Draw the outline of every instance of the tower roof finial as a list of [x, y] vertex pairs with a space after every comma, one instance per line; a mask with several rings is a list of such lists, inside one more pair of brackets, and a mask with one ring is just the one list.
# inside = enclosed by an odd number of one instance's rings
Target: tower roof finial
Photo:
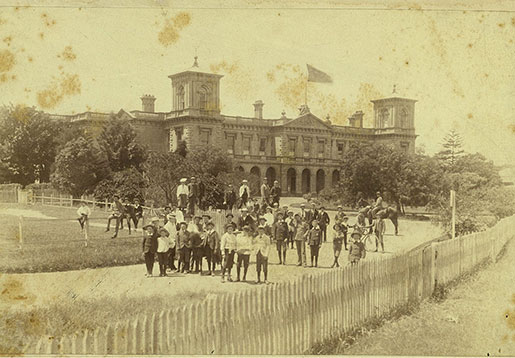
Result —
[[397, 93], [396, 90], [396, 83], [395, 85], [394, 83], [393, 88], [392, 94], [396, 94]]
[[195, 55], [194, 58], [194, 62], [193, 67], [197, 67], [197, 68], [199, 67], [198, 62], [198, 56]]

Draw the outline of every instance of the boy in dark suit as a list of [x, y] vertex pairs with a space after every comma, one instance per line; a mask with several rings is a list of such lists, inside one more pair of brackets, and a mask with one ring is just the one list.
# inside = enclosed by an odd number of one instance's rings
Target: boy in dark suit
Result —
[[330, 222], [330, 219], [328, 213], [326, 212], [324, 207], [321, 207], [317, 217], [319, 225], [322, 231], [322, 241], [325, 242], [327, 241], [327, 228]]
[[157, 243], [158, 231], [155, 225], [148, 225], [143, 228], [143, 237], [142, 248], [143, 254], [145, 261], [147, 272], [146, 277], [152, 277], [153, 265], [154, 265], [155, 255], [157, 251], [158, 241]]
[[279, 264], [286, 264], [286, 258], [287, 242], [289, 235], [289, 231], [288, 226], [284, 220], [284, 216], [282, 212], [277, 212], [277, 222], [273, 226], [273, 238], [275, 241], [279, 259]]

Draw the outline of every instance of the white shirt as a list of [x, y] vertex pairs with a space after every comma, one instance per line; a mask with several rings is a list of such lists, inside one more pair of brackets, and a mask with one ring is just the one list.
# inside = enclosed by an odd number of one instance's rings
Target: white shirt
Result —
[[187, 185], [185, 184], [180, 184], [177, 188], [177, 198], [179, 198], [181, 194], [189, 195], [189, 190]]
[[191, 233], [195, 232], [196, 233], [200, 233], [200, 231], [197, 225], [196, 225], [193, 221], [189, 223], [187, 227], [187, 231], [189, 231]]
[[160, 236], [158, 238], [158, 245], [157, 252], [161, 253], [168, 252], [168, 251], [170, 248], [170, 241], [168, 237], [164, 237]]
[[266, 219], [267, 225], [272, 226], [274, 223], [275, 218], [273, 213], [268, 212], [266, 213], [262, 216]]
[[271, 244], [271, 240], [270, 237], [265, 234], [261, 234], [263, 235], [258, 235], [254, 240], [254, 249], [256, 254], [260, 252], [262, 256], [267, 257], [268, 257], [270, 249]]
[[176, 244], [177, 232], [176, 225], [174, 222], [170, 221], [168, 221], [167, 224], [164, 225], [164, 227], [169, 233], [170, 248], [174, 248]]
[[90, 216], [91, 212], [90, 208], [87, 206], [80, 206], [77, 211], [77, 214], [80, 218], [80, 216], [85, 215]]
[[180, 209], [176, 209], [174, 213], [176, 217], [177, 223], [180, 223], [184, 221], [184, 216], [183, 212]]
[[240, 198], [241, 198], [243, 194], [245, 189], [247, 190], [247, 194], [250, 199], [250, 189], [248, 185], [244, 184], [240, 186], [239, 193]]
[[246, 233], [242, 233], [236, 236], [236, 250], [238, 254], [245, 254], [250, 255], [253, 247], [252, 242], [252, 237], [249, 235], [244, 234]]
[[236, 249], [236, 235], [233, 233], [229, 233], [227, 232], [222, 235], [221, 240], [221, 250], [227, 249], [230, 251]]

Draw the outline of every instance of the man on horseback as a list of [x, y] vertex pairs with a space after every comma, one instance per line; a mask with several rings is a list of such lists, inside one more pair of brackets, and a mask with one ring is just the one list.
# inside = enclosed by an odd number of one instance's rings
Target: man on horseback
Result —
[[377, 191], [376, 194], [376, 201], [374, 207], [375, 208], [383, 209], [383, 199], [380, 191]]

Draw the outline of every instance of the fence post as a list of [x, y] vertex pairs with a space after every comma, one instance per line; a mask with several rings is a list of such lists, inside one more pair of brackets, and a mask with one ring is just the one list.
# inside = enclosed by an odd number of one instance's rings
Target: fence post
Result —
[[18, 232], [19, 240], [19, 249], [22, 250], [23, 248], [23, 216], [19, 216], [19, 234]]
[[89, 228], [89, 218], [86, 218], [83, 225], [84, 225], [83, 230], [85, 243], [85, 247], [88, 247]]
[[107, 212], [108, 210], [108, 201], [109, 200], [105, 199], [104, 204], [104, 211]]
[[73, 207], [73, 195], [70, 195], [70, 207]]

